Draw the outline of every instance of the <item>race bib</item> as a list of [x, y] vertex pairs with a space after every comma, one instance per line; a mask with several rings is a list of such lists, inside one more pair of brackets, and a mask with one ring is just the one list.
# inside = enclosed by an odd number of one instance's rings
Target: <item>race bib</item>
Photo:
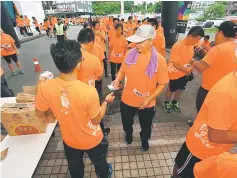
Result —
[[120, 53], [121, 54], [113, 54], [114, 57], [122, 57], [124, 55]]
[[143, 93], [143, 94], [136, 89], [134, 87], [133, 92], [134, 94], [140, 97], [148, 97], [149, 96], [149, 92]]
[[2, 44], [1, 47], [2, 48], [7, 51], [12, 51], [13, 49], [12, 45], [10, 44]]
[[184, 64], [184, 67], [188, 67], [187, 68], [192, 66], [190, 65], [192, 64]]

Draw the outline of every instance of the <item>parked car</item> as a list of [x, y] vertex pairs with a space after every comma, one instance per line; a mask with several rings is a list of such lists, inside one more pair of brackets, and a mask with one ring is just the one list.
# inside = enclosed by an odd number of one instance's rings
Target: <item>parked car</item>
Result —
[[214, 23], [213, 21], [208, 21], [204, 23], [204, 28], [209, 28], [213, 27]]

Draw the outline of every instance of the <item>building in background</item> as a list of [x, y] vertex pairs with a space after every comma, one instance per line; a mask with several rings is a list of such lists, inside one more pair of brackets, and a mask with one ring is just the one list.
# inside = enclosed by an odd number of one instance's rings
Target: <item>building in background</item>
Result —
[[74, 17], [82, 15], [92, 15], [93, 13], [92, 6], [92, 2], [90, 1], [42, 1], [46, 15], [55, 15], [55, 16], [63, 18], [68, 17]]

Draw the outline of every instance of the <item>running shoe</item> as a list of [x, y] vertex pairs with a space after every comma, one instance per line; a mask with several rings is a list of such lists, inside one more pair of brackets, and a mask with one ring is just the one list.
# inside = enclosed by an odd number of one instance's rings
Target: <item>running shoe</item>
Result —
[[108, 135], [110, 132], [110, 128], [108, 126], [106, 129], [105, 127], [103, 131], [104, 135]]
[[165, 101], [163, 104], [164, 111], [168, 113], [171, 113], [171, 103], [169, 101]]
[[178, 101], [172, 101], [171, 104], [172, 107], [175, 111], [180, 113], [181, 111]]
[[112, 164], [108, 163], [109, 171], [109, 178], [112, 178], [113, 168], [112, 169]]
[[149, 143], [148, 140], [142, 139], [142, 150], [144, 151], [148, 151], [149, 147]]
[[130, 135], [126, 134], [126, 140], [127, 144], [131, 144], [133, 140], [133, 139], [132, 135]]
[[188, 126], [191, 127], [192, 127], [193, 123], [194, 123], [193, 120], [188, 120], [187, 123]]
[[11, 73], [13, 74], [11, 75], [16, 76], [16, 73], [14, 72]]
[[24, 71], [22, 70], [20, 70], [20, 74], [24, 74]]

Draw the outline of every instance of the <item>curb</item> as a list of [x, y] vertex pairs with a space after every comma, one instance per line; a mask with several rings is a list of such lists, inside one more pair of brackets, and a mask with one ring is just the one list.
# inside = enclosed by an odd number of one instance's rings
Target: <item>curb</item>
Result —
[[20, 40], [20, 43], [23, 43], [34, 40], [35, 39], [40, 38], [47, 35], [46, 34], [46, 33], [42, 34], [41, 34], [27, 38], [23, 39]]

